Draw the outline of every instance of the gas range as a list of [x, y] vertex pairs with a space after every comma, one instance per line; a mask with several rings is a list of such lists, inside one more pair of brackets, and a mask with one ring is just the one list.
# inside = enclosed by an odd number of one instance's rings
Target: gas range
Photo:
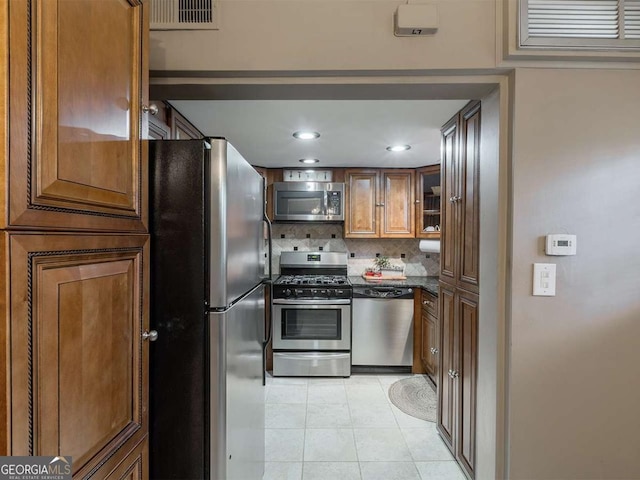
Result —
[[282, 252], [280, 259], [281, 276], [275, 281], [272, 288], [273, 318], [273, 376], [349, 376], [351, 371], [351, 318], [352, 288], [347, 277], [347, 254], [335, 252], [295, 252]]
[[352, 295], [352, 288], [346, 275], [347, 271], [347, 261], [345, 253], [329, 252], [282, 252], [280, 262], [282, 275], [274, 282], [273, 293], [273, 299], [308, 300], [351, 299]]

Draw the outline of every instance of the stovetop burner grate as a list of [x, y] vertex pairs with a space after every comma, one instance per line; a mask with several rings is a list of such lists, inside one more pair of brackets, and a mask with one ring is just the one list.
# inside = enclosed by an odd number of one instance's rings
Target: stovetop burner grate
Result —
[[290, 285], [313, 286], [345, 286], [349, 285], [347, 277], [340, 275], [283, 275], [279, 277], [275, 283], [278, 285]]

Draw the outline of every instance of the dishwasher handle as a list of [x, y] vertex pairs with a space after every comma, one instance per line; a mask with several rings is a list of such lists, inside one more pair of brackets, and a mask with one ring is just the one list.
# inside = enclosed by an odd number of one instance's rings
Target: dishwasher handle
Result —
[[407, 287], [381, 286], [368, 286], [364, 287], [353, 287], [353, 299], [362, 298], [396, 299], [413, 299], [414, 295], [414, 291], [413, 288]]

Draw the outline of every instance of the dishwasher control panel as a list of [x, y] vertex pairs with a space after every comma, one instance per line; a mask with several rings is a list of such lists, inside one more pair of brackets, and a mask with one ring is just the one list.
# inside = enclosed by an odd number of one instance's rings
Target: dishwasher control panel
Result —
[[400, 299], [413, 298], [413, 289], [409, 287], [353, 287], [353, 298], [370, 298], [393, 299]]

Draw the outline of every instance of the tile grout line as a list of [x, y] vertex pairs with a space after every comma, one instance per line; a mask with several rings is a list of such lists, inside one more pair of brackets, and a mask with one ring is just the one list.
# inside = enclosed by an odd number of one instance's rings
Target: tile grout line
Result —
[[309, 400], [309, 385], [307, 380], [306, 388], [305, 411], [305, 417], [303, 433], [302, 446], [302, 457], [300, 477], [301, 480], [304, 480], [305, 462], [305, 451], [307, 428], [307, 423]]

